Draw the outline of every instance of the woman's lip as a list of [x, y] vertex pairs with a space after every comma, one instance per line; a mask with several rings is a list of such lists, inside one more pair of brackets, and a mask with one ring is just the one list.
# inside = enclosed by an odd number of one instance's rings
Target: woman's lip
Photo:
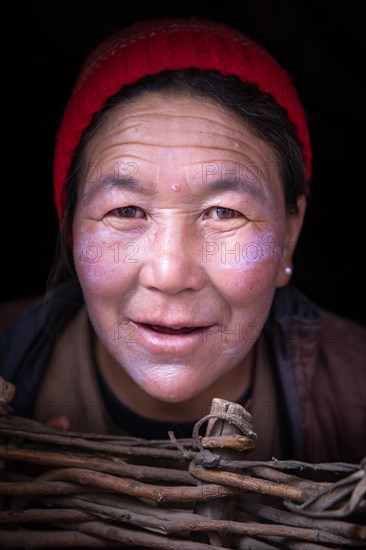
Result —
[[180, 325], [178, 329], [188, 329], [188, 332], [184, 330], [177, 333], [161, 332], [151, 327], [153, 326], [157, 327], [159, 326], [174, 330], [171, 325], [166, 324], [162, 325], [136, 322], [131, 320], [130, 322], [136, 327], [135, 338], [142, 347], [153, 353], [165, 353], [172, 352], [185, 354], [197, 349], [198, 346], [205, 342], [209, 342], [209, 336], [218, 331], [218, 326], [214, 324], [206, 326], [200, 326]]

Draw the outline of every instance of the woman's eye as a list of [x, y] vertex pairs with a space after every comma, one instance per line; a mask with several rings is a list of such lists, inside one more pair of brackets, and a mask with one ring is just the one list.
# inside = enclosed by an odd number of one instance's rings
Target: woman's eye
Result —
[[220, 220], [227, 220], [237, 218], [242, 216], [243, 215], [239, 212], [235, 210], [229, 208], [223, 207], [212, 207], [214, 208], [210, 209], [210, 213], [212, 213], [213, 217]]
[[119, 218], [144, 218], [144, 213], [140, 208], [135, 206], [130, 205], [124, 207], [116, 208], [109, 213]]

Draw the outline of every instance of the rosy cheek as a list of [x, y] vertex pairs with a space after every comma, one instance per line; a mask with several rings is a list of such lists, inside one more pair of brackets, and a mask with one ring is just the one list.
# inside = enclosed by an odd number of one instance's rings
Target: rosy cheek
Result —
[[283, 254], [283, 246], [277, 232], [272, 231], [263, 233], [253, 231], [245, 235], [245, 239], [239, 239], [224, 241], [220, 243], [204, 243], [202, 259], [207, 268], [225, 290], [228, 295], [234, 296], [242, 292], [267, 288], [271, 291], [281, 263]]
[[84, 289], [94, 290], [104, 294], [112, 291], [117, 287], [122, 287], [131, 284], [136, 272], [139, 268], [140, 260], [140, 244], [128, 238], [123, 239], [111, 237], [110, 232], [106, 231], [100, 231], [96, 232], [84, 230], [76, 232], [73, 248], [74, 261], [79, 278]]

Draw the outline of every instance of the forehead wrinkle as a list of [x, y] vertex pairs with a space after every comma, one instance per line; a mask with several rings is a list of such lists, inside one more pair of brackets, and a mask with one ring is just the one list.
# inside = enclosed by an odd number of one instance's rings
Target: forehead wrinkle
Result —
[[[140, 111], [123, 114], [128, 106], [124, 105], [120, 105], [120, 117], [116, 124], [123, 126], [127, 119], [147, 119], [148, 124], [156, 124], [156, 118], [164, 118], [174, 120], [178, 122], [183, 121], [185, 122], [188, 118], [192, 120], [207, 123], [224, 128], [231, 134], [234, 132], [239, 133], [247, 133], [252, 138], [258, 139], [252, 132], [241, 118], [233, 112], [226, 108], [213, 102], [209, 104], [214, 107], [217, 112], [214, 113], [214, 118], [212, 118], [212, 112], [209, 112], [207, 116], [191, 113], [185, 114], [162, 112], [159, 110], [153, 110], [148, 107], [140, 107]], [[127, 124], [123, 130], [129, 131], [141, 127], [144, 123], [140, 121], [137, 123]], [[225, 122], [225, 118], [230, 119], [234, 122], [234, 125]], [[156, 97], [161, 103], [162, 98]], [[184, 105], [184, 103], [176, 103], [179, 105]], [[225, 134], [217, 134], [220, 136], [225, 136]], [[235, 124], [239, 128], [233, 128]], [[138, 100], [135, 102], [138, 104]]]
[[[181, 149], [190, 149], [188, 148], [196, 149], [203, 149], [212, 151], [216, 151], [234, 153], [240, 154], [244, 156], [240, 151], [229, 148], [222, 147], [203, 144], [199, 143], [195, 144], [184, 144], [158, 143], [156, 141], [150, 142], [145, 142], [141, 143], [140, 141], [131, 141], [127, 142], [123, 142], [120, 147], [127, 145], [136, 145], [145, 147], [162, 147], [172, 149], [172, 148]], [[111, 148], [115, 148], [115, 145], [113, 145], [104, 149], [107, 150]], [[133, 156], [129, 154], [125, 157]]]
[[[195, 136], [197, 140], [186, 144], [161, 141], [157, 141], [156, 137], [153, 141], [148, 141], [148, 134], [144, 133], [140, 138], [126, 140], [124, 139], [118, 143], [114, 142], [109, 145], [103, 145], [101, 152], [106, 152], [117, 147], [126, 147], [130, 146], [147, 147], [163, 147], [171, 149], [175, 148], [180, 149], [185, 149], [192, 148], [200, 150], [204, 149], [209, 150], [244, 156], [248, 162], [260, 163], [261, 165], [265, 165], [275, 160], [275, 156], [269, 147], [263, 141], [263, 145], [268, 149], [268, 157], [260, 152], [257, 147], [253, 146], [249, 140], [240, 139], [222, 134], [215, 134], [215, 142], [212, 144], [212, 134], [209, 132], [192, 132], [186, 137]], [[216, 143], [223, 138], [231, 142], [232, 145], [220, 145]], [[206, 135], [211, 141], [207, 143], [201, 143]], [[95, 142], [93, 150], [97, 149], [98, 155], [98, 144]], [[166, 137], [167, 132], [162, 130], [161, 134]], [[245, 148], [248, 152], [243, 152]], [[134, 156], [129, 154], [125, 156]]]
[[114, 166], [117, 163], [123, 165], [123, 163], [129, 163], [132, 159], [140, 161], [144, 163], [152, 164], [156, 166], [157, 169], [160, 164], [160, 162], [156, 160], [149, 158], [151, 159], [146, 159], [146, 157], [128, 152], [128, 154], [123, 153], [122, 155], [117, 152], [116, 153], [116, 154], [110, 156], [109, 161], [113, 163]]
[[[231, 135], [234, 131], [239, 134], [242, 133], [242, 128], [233, 128], [233, 124], [230, 125], [223, 122], [223, 119], [214, 119], [207, 117], [190, 114], [186, 115], [159, 113], [149, 113], [149, 115], [140, 115], [136, 114], [131, 115], [127, 118], [135, 118], [140, 119], [140, 121], [125, 127], [124, 130], [128, 131], [138, 129], [142, 126], [147, 125], [157, 125], [156, 119], [167, 119], [171, 121], [174, 121], [175, 125], [180, 126], [187, 124], [187, 121], [192, 121], [207, 124], [224, 129]], [[243, 125], [243, 132], [247, 131], [249, 134], [249, 130]], [[218, 135], [224, 136], [227, 134], [223, 133]], [[240, 121], [237, 121], [238, 125], [240, 125]], [[215, 135], [217, 132], [215, 129]]]
[[[125, 110], [132, 106], [123, 104], [113, 110], [102, 126], [108, 129], [112, 126], [112, 130], [109, 130], [109, 134], [112, 140], [123, 132], [130, 133], [136, 130], [144, 136], [146, 135], [146, 128], [144, 131], [144, 125], [148, 118], [148, 124], [154, 126], [159, 125], [156, 121], [157, 118], [176, 120], [179, 126], [181, 122], [186, 123], [188, 118], [192, 120], [198, 120], [226, 130], [229, 133], [216, 132], [212, 132], [217, 140], [224, 138], [235, 142], [234, 151], [237, 152], [241, 145], [254, 150], [256, 156], [262, 157], [257, 148], [252, 146], [252, 142], [256, 143], [258, 140], [273, 160], [275, 155], [270, 146], [262, 139], [252, 133], [243, 120], [226, 108], [219, 105], [214, 102], [209, 105], [214, 107], [214, 121], [212, 118], [212, 111], [209, 110], [207, 116], [198, 115], [189, 113], [183, 115], [174, 111], [175, 107], [185, 106], [184, 102], [178, 102], [176, 98], [168, 98], [169, 100], [173, 99], [173, 103], [167, 104], [173, 109], [173, 113], [161, 112], [159, 107], [165, 99], [157, 94], [151, 97], [153, 108], [143, 103], [145, 98], [137, 99], [134, 103], [138, 110], [131, 113]], [[200, 144], [194, 146], [202, 148], [206, 146], [201, 144], [202, 137], [205, 133], [212, 139], [211, 133], [206, 131], [202, 133], [199, 129], [190, 133], [198, 136]], [[142, 145], [141, 138], [126, 141], [122, 144], [129, 145]], [[172, 143], [160, 143], [168, 147], [172, 147]], [[234, 124], [228, 124], [225, 119], [231, 119]], [[138, 122], [129, 123], [128, 120], [138, 119]], [[161, 131], [166, 135], [167, 129], [163, 127]], [[151, 142], [143, 142], [147, 145], [151, 145]], [[167, 108], [165, 102], [163, 107]], [[146, 121], [141, 121], [142, 117]], [[208, 147], [213, 146], [210, 143]]]
[[[116, 134], [120, 134], [126, 132], [127, 134], [132, 132], [136, 135], [140, 131], [144, 136], [149, 130], [144, 127], [149, 126], [153, 127], [155, 131], [160, 126], [162, 132], [165, 134], [170, 131], [176, 131], [176, 128], [166, 128], [163, 124], [156, 121], [157, 117], [164, 118], [169, 118], [177, 122], [176, 126], [180, 127], [187, 125], [187, 119], [198, 120], [202, 122], [211, 124], [214, 128], [210, 130], [203, 130], [199, 128], [188, 132], [184, 131], [190, 135], [196, 135], [201, 136], [206, 134], [210, 136], [214, 135], [218, 139], [222, 138], [247, 143], [245, 139], [240, 139], [241, 134], [247, 135], [248, 141], [258, 138], [251, 133], [245, 126], [244, 124], [239, 128], [235, 128], [234, 125], [228, 125], [221, 122], [215, 121], [209, 118], [201, 117], [190, 115], [160, 115], [162, 114], [150, 115], [155, 118], [155, 120], [141, 121], [141, 117], [141, 115], [134, 114], [129, 116], [140, 119], [138, 123], [123, 127], [109, 134], [112, 138]], [[216, 127], [227, 131], [225, 132], [219, 132]], [[236, 124], [240, 125], [240, 121]], [[232, 136], [236, 133], [236, 137]], [[120, 126], [123, 126], [122, 121]]]
[[[129, 141], [128, 142], [124, 141], [119, 147], [134, 145], [145, 147], [151, 147], [156, 148], [163, 147], [169, 149], [202, 149], [210, 152], [210, 155], [214, 151], [229, 153], [245, 157], [248, 162], [256, 163], [255, 160], [238, 148], [233, 149], [229, 147], [221, 147], [217, 145], [197, 143], [198, 144], [184, 144], [158, 143], [155, 141], [151, 142]], [[137, 155], [133, 155], [128, 152], [123, 155], [127, 158], [134, 157], [141, 159], [145, 161], [154, 162], [153, 160]], [[104, 150], [114, 149], [117, 145], [110, 145], [112, 146], [105, 147]], [[261, 163], [264, 165], [269, 163], [260, 157]], [[121, 158], [121, 156], [117, 154], [110, 158]], [[225, 161], [236, 162], [227, 158], [226, 158]], [[211, 161], [214, 162], [220, 162], [216, 159]]]
[[[171, 107], [173, 112], [169, 112], [166, 110], [162, 112], [159, 108], [152, 109], [151, 107], [145, 106], [139, 106], [137, 102], [137, 108], [132, 112], [123, 113], [130, 105], [119, 105], [120, 122], [123, 124], [125, 120], [144, 117], [145, 118], [156, 117], [176, 119], [185, 119], [189, 117], [194, 120], [198, 120], [209, 121], [214, 123], [221, 124], [221, 117], [231, 118], [233, 120], [241, 122], [235, 113], [213, 102], [209, 105], [214, 108], [214, 118], [220, 120], [220, 123], [212, 119], [212, 111], [207, 110], [209, 113], [206, 117], [205, 114], [196, 114], [190, 110], [188, 114], [181, 114], [174, 112], [175, 108], [174, 102], [167, 103], [162, 100], [160, 103], [163, 103], [165, 109]], [[185, 106], [185, 102], [176, 103], [177, 107]], [[114, 110], [118, 111], [118, 105]], [[113, 116], [113, 111], [111, 111], [111, 116]], [[201, 102], [199, 107], [202, 107]], [[192, 109], [194, 106], [192, 102]]]
[[117, 160], [122, 161], [129, 162], [130, 159], [136, 159], [145, 162], [154, 164], [158, 164], [152, 159], [146, 159], [145, 157], [138, 154], [130, 153], [131, 152], [121, 154], [117, 152], [113, 155], [111, 155], [110, 160]]
[[[163, 147], [171, 149], [203, 149], [208, 151], [209, 150], [212, 155], [212, 151], [216, 151], [226, 153], [238, 155], [245, 157], [248, 162], [255, 162], [254, 156], [259, 158], [259, 159], [264, 166], [267, 163], [257, 149], [251, 146], [246, 142], [229, 138], [238, 143], [254, 151], [253, 159], [239, 147], [222, 146], [202, 143], [202, 133], [199, 136], [200, 140], [200, 143], [177, 144], [157, 142], [156, 140], [150, 142], [146, 141], [134, 140], [124, 141], [118, 144], [104, 145], [100, 153], [115, 149], [117, 147], [137, 146], [142, 147]], [[124, 152], [122, 156], [117, 153], [111, 157], [112, 160], [125, 156], [129, 158], [135, 157], [144, 160], [148, 160], [155, 164], [155, 161], [151, 159], [146, 159], [146, 157], [128, 152]], [[213, 162], [217, 162], [216, 158]], [[91, 157], [93, 154], [91, 151]]]

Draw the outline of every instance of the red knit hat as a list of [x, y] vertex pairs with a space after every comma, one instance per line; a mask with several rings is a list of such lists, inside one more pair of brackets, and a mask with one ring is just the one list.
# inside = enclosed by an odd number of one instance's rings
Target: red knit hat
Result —
[[57, 136], [54, 163], [54, 198], [58, 216], [61, 221], [63, 213], [65, 184], [74, 152], [81, 139], [82, 134], [91, 122], [93, 115], [101, 110], [108, 99], [115, 94], [125, 85], [130, 84], [149, 74], [155, 74], [167, 69], [176, 70], [193, 67], [204, 70], [215, 69], [225, 75], [235, 75], [244, 81], [257, 85], [260, 91], [268, 93], [287, 111], [288, 117], [295, 125], [305, 164], [307, 180], [311, 177], [311, 148], [305, 113], [300, 102], [295, 88], [288, 75], [271, 56], [263, 48], [241, 33], [224, 25], [205, 20], [189, 19], [164, 19], [140, 22], [122, 30], [100, 45], [87, 59], [81, 71], [64, 114]]

